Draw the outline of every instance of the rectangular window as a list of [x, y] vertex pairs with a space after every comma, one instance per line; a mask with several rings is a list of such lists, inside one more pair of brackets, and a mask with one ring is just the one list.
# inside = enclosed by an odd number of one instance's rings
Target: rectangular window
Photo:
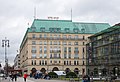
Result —
[[83, 49], [83, 54], [85, 51], [83, 47]]
[[47, 65], [47, 61], [45, 61], [45, 65]]
[[32, 37], [33, 39], [37, 37], [36, 36], [35, 34], [32, 34]]
[[64, 40], [63, 45], [67, 45], [67, 42], [65, 41]]
[[42, 58], [42, 54], [40, 54], [40, 58]]
[[52, 60], [50, 62], [52, 65]]
[[71, 65], [71, 61], [69, 61], [69, 65]]
[[42, 53], [42, 46], [40, 46], [40, 53]]
[[75, 59], [78, 59], [79, 57], [78, 53], [77, 55], [76, 53], [74, 56]]
[[50, 54], [50, 58], [52, 58], [52, 54]]
[[47, 41], [44, 41], [44, 45], [47, 45]]
[[77, 61], [77, 65], [79, 65], [79, 61]]
[[55, 52], [54, 54], [54, 58], [57, 58], [57, 54]]
[[65, 35], [63, 35], [63, 39], [67, 39], [67, 36]]
[[39, 37], [42, 38], [42, 34], [41, 33]]
[[75, 35], [75, 39], [78, 39], [78, 35]]
[[74, 65], [76, 65], [76, 61], [74, 61]]
[[47, 54], [44, 54], [44, 58], [47, 58]]
[[83, 40], [85, 40], [85, 36], [83, 36]]
[[44, 65], [44, 60], [42, 60], [42, 65]]
[[41, 65], [41, 59], [39, 62], [39, 65]]
[[64, 58], [67, 58], [67, 54], [64, 54]]
[[52, 45], [52, 41], [50, 41], [50, 45]]
[[71, 42], [69, 42], [68, 45], [71, 45]]
[[68, 37], [70, 40], [72, 38], [70, 34]]
[[83, 60], [83, 64], [84, 66], [84, 62]]
[[66, 61], [64, 61], [64, 65], [66, 65]]
[[85, 42], [83, 42], [83, 45], [85, 45]]
[[44, 46], [44, 53], [47, 53], [47, 48], [48, 47]]
[[78, 42], [75, 42], [74, 45], [78, 45]]
[[36, 53], [36, 47], [34, 46], [32, 46], [32, 50], [31, 51], [32, 53]]
[[42, 45], [42, 41], [40, 41], [40, 45]]
[[32, 41], [32, 45], [36, 45], [36, 41]]
[[31, 62], [31, 65], [33, 65], [33, 59]]
[[36, 65], [36, 60], [34, 60], [34, 65]]
[[71, 54], [67, 55], [70, 57], [68, 58], [71, 58]]
[[67, 47], [64, 47], [64, 52], [67, 52]]
[[71, 52], [71, 47], [68, 47], [68, 51]]
[[32, 57], [30, 58], [36, 58], [36, 54], [32, 54]]

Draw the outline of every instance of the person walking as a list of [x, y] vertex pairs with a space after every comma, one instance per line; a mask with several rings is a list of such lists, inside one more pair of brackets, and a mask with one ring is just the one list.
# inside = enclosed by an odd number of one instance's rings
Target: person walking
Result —
[[14, 76], [15, 82], [17, 81], [17, 73], [15, 72], [13, 76]]
[[26, 82], [26, 77], [27, 79], [28, 75], [26, 72], [23, 76], [24, 80], [24, 82]]
[[14, 78], [14, 73], [12, 72], [10, 76], [10, 77], [12, 81], [13, 82]]

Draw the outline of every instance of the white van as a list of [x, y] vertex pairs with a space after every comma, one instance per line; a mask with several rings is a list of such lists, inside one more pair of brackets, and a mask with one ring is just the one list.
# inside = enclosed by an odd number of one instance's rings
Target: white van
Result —
[[67, 74], [63, 71], [54, 71], [58, 76], [65, 75]]

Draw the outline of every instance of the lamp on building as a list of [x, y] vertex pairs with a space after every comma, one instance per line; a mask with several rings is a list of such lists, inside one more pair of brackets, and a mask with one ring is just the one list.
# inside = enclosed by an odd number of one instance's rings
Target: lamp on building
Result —
[[5, 49], [5, 64], [6, 68], [5, 73], [6, 71], [6, 76], [8, 76], [8, 64], [7, 51], [7, 47], [11, 47], [9, 45], [9, 40], [7, 40], [6, 36], [4, 40], [2, 40], [2, 47], [6, 48]]

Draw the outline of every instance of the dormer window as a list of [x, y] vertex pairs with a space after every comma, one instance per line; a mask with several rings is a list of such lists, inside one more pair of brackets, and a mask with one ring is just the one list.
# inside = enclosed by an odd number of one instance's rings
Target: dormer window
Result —
[[36, 28], [37, 27], [32, 27], [32, 32], [35, 32]]
[[69, 32], [71, 30], [69, 28], [65, 28], [65, 32]]
[[79, 28], [75, 28], [72, 30], [76, 33], [80, 32], [79, 31]]
[[61, 28], [49, 28], [49, 31], [52, 32], [60, 32], [61, 30]]
[[45, 27], [41, 27], [40, 30], [41, 32], [45, 32]]
[[82, 33], [85, 33], [85, 29], [83, 27], [81, 30]]
[[61, 30], [61, 28], [57, 28], [57, 32], [60, 32]]

